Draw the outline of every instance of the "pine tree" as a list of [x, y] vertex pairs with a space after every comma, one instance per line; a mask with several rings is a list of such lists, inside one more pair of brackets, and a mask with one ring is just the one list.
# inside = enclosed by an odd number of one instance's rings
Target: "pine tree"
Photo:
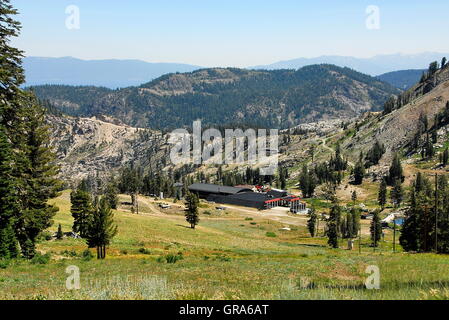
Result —
[[384, 145], [380, 143], [377, 139], [373, 146], [368, 152], [365, 158], [366, 160], [365, 165], [366, 169], [374, 165], [377, 165], [385, 152], [386, 151]]
[[307, 197], [308, 196], [309, 188], [309, 174], [308, 169], [306, 165], [303, 165], [301, 173], [299, 177], [299, 186], [301, 190], [303, 197]]
[[360, 161], [358, 161], [354, 169], [354, 184], [356, 185], [360, 185], [363, 183], [363, 179], [365, 174], [365, 168], [364, 164]]
[[398, 178], [403, 183], [404, 179], [403, 171], [399, 156], [397, 153], [395, 153], [393, 159], [392, 163], [389, 170], [388, 183], [392, 186], [396, 181]]
[[339, 246], [338, 239], [340, 235], [341, 219], [341, 208], [336, 198], [333, 199], [333, 204], [330, 212], [330, 216], [328, 220], [327, 228], [328, 244], [333, 248], [338, 248]]
[[23, 108], [20, 104], [20, 97], [22, 94], [20, 87], [24, 82], [24, 71], [21, 65], [21, 60], [23, 56], [23, 52], [9, 45], [11, 38], [17, 37], [20, 32], [21, 26], [19, 22], [15, 21], [13, 17], [18, 14], [17, 10], [12, 7], [9, 0], [3, 0], [0, 4], [0, 18], [1, 22], [0, 27], [0, 52], [1, 56], [0, 77], [0, 124], [3, 125], [5, 132], [12, 144], [15, 144], [20, 136], [23, 128], [22, 113]]
[[58, 209], [48, 204], [48, 199], [57, 195], [58, 181], [54, 178], [57, 170], [52, 164], [54, 160], [54, 155], [48, 147], [49, 139], [48, 129], [44, 121], [44, 110], [40, 107], [32, 93], [25, 92], [19, 88], [24, 82], [24, 72], [20, 62], [23, 56], [21, 51], [9, 45], [11, 38], [17, 37], [20, 31], [20, 23], [12, 18], [18, 13], [10, 4], [10, 0], [3, 0], [0, 4], [0, 35], [0, 57], [1, 61], [0, 74], [0, 125], [13, 149], [13, 157], [14, 165], [12, 174], [18, 197], [18, 203], [10, 203], [10, 207], [14, 211], [14, 229], [15, 237], [19, 241], [22, 254], [27, 258], [32, 258], [35, 253], [35, 242], [40, 233], [52, 224], [51, 218]]
[[352, 225], [351, 238], [356, 238], [360, 229], [360, 214], [359, 210], [353, 207], [354, 208], [351, 208], [350, 214], [352, 221]]
[[400, 242], [405, 251], [415, 251], [424, 252], [429, 251], [432, 247], [432, 234], [434, 226], [434, 218], [432, 213], [433, 211], [434, 199], [432, 199], [434, 192], [428, 179], [420, 172], [418, 172], [415, 182], [414, 181], [410, 195], [410, 208], [406, 211], [404, 224], [401, 231]]
[[446, 147], [444, 150], [442, 158], [442, 162], [441, 160], [443, 166], [447, 166], [449, 159], [449, 149]]
[[398, 178], [395, 182], [391, 191], [390, 194], [391, 199], [394, 204], [395, 208], [401, 207], [400, 206], [403, 200], [404, 195], [403, 193], [402, 184], [400, 180]]
[[186, 221], [190, 224], [192, 229], [195, 229], [196, 226], [199, 222], [199, 214], [198, 209], [199, 201], [198, 197], [194, 194], [193, 193], [189, 193], [186, 198], [187, 202], [187, 210], [185, 215], [186, 219]]
[[117, 226], [114, 222], [113, 215], [112, 211], [108, 205], [108, 200], [102, 197], [99, 201], [97, 200], [95, 201], [97, 204], [94, 209], [91, 222], [90, 221], [87, 236], [87, 243], [89, 248], [96, 248], [97, 252], [97, 259], [106, 259], [106, 248], [118, 232]]
[[142, 186], [142, 182], [141, 173], [139, 169], [131, 165], [131, 166], [124, 168], [121, 173], [119, 185], [119, 188], [122, 193], [125, 193], [131, 196], [132, 206], [132, 211], [139, 214], [138, 198], [138, 194]]
[[74, 219], [74, 223], [72, 228], [73, 232], [78, 233], [82, 238], [86, 237], [88, 233], [89, 225], [91, 221], [94, 209], [92, 203], [92, 199], [90, 193], [88, 192], [88, 188], [86, 180], [83, 180], [78, 186], [76, 190], [72, 191], [70, 196], [71, 202], [71, 213]]
[[378, 195], [378, 202], [380, 206], [382, 211], [384, 210], [387, 200], [387, 184], [385, 180], [386, 179], [382, 179], [379, 190]]
[[59, 223], [58, 228], [56, 235], [56, 239], [58, 240], [62, 240], [64, 235], [63, 233], [61, 223], [60, 225]]
[[29, 95], [21, 102], [26, 106], [27, 110], [25, 119], [26, 127], [26, 141], [23, 152], [24, 153], [23, 162], [19, 165], [21, 174], [23, 192], [25, 193], [21, 195], [21, 212], [17, 218], [16, 229], [16, 235], [19, 241], [23, 256], [31, 259], [35, 254], [35, 246], [36, 240], [40, 233], [50, 227], [53, 223], [52, 218], [58, 210], [56, 206], [48, 204], [48, 200], [58, 196], [58, 192], [61, 186], [61, 182], [56, 177], [58, 171], [58, 167], [54, 165], [55, 159], [55, 154], [49, 145], [50, 141], [50, 135], [49, 128], [45, 123], [45, 110], [39, 106], [34, 96]]
[[315, 237], [317, 233], [317, 224], [318, 216], [317, 216], [315, 208], [312, 207], [307, 225], [311, 237]]
[[113, 209], [116, 210], [118, 206], [118, 194], [117, 196], [118, 191], [116, 186], [113, 180], [111, 180], [106, 187], [105, 194], [106, 195], [104, 195], [107, 200], [108, 204], [112, 210]]
[[382, 227], [380, 218], [379, 213], [376, 209], [373, 214], [373, 220], [371, 221], [370, 230], [372, 244], [374, 247], [378, 247], [378, 243], [381, 239], [382, 235]]
[[299, 177], [299, 184], [303, 197], [308, 198], [312, 197], [315, 191], [316, 185], [316, 180], [314, 175], [312, 171], [309, 171], [306, 165], [304, 165], [302, 169], [301, 173]]
[[438, 63], [439, 62], [435, 61], [433, 62], [429, 65], [429, 67], [428, 72], [430, 76], [434, 75], [437, 71], [439, 66], [438, 67]]
[[17, 239], [16, 238], [14, 228], [15, 219], [14, 215], [17, 210], [18, 202], [17, 194], [15, 190], [15, 185], [12, 173], [14, 163], [13, 162], [11, 145], [10, 145], [4, 132], [0, 125], [0, 259], [4, 258], [7, 259], [17, 257], [18, 253]]

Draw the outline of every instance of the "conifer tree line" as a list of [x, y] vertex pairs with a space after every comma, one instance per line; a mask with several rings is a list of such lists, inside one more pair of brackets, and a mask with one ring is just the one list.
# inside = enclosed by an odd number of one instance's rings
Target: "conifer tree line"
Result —
[[308, 198], [313, 197], [317, 186], [325, 183], [329, 183], [336, 186], [340, 184], [343, 178], [344, 172], [348, 167], [348, 161], [342, 155], [340, 145], [337, 144], [335, 152], [331, 157], [329, 161], [315, 164], [310, 169], [305, 163], [302, 167], [298, 185], [302, 193], [303, 197]]
[[325, 231], [325, 235], [328, 239], [328, 245], [333, 248], [339, 248], [339, 239], [352, 239], [357, 237], [361, 227], [360, 220], [360, 210], [354, 206], [347, 210], [342, 207], [339, 202], [335, 194], [332, 199], [332, 203], [329, 215], [327, 222]]
[[446, 176], [436, 176], [431, 180], [423, 174], [419, 172], [411, 187], [409, 195], [409, 207], [406, 212], [405, 219], [400, 238], [400, 243], [405, 251], [426, 252], [449, 253], [449, 185]]
[[32, 92], [25, 91], [20, 88], [24, 83], [24, 71], [21, 65], [23, 53], [10, 45], [10, 41], [20, 33], [21, 25], [14, 18], [17, 12], [11, 5], [9, 0], [3, 0], [0, 4], [0, 59], [1, 63], [0, 68], [0, 258], [8, 259], [17, 257], [21, 255], [27, 258], [32, 258], [36, 253], [36, 242], [43, 231], [52, 225], [52, 218], [58, 210], [55, 206], [48, 204], [48, 200], [57, 196], [61, 185], [56, 176], [58, 169], [55, 165], [55, 157], [49, 145], [49, 129], [45, 121], [45, 110], [40, 104]]
[[[378, 202], [382, 211], [385, 207], [388, 199], [387, 181], [391, 182], [390, 199], [395, 208], [400, 207], [403, 203], [407, 203], [404, 222], [399, 239], [401, 245], [405, 251], [422, 252], [426, 252], [449, 253], [449, 186], [448, 179], [443, 175], [438, 176], [436, 175], [431, 179], [422, 173], [418, 172], [415, 179], [412, 184], [409, 193], [405, 192], [403, 186], [404, 177], [399, 155], [395, 154], [393, 158], [389, 173], [380, 183], [378, 195]], [[377, 210], [373, 217], [373, 221], [370, 228], [372, 241], [376, 246], [381, 236], [381, 224], [379, 221], [379, 213]]]

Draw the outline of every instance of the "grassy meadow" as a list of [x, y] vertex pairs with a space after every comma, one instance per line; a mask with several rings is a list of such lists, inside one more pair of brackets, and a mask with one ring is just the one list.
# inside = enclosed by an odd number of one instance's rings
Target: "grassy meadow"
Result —
[[[42, 254], [49, 253], [52, 258], [47, 262], [17, 260], [0, 268], [0, 299], [241, 299], [449, 299], [449, 255], [392, 253], [391, 234], [387, 234], [386, 239], [376, 251], [369, 247], [369, 239], [364, 236], [361, 254], [356, 240], [353, 252], [346, 250], [342, 240], [342, 249], [328, 249], [324, 238], [310, 239], [304, 225], [290, 225], [291, 231], [281, 231], [285, 223], [264, 218], [264, 213], [246, 214], [231, 209], [221, 212], [205, 202], [202, 206], [200, 223], [196, 230], [189, 229], [182, 215], [182, 208], [165, 213], [158, 210], [156, 204], [147, 199], [141, 198], [141, 215], [131, 214], [124, 206], [114, 213], [120, 231], [108, 250], [108, 257], [103, 261], [83, 258], [82, 254], [87, 248], [82, 239], [42, 240], [37, 248]], [[60, 210], [50, 231], [55, 232], [59, 223], [65, 232], [70, 231], [72, 224], [69, 195], [67, 191], [53, 201]], [[368, 290], [363, 286], [368, 275], [364, 272], [370, 264], [380, 268], [380, 290]], [[66, 268], [73, 265], [80, 268], [81, 290], [71, 290], [66, 289]], [[177, 257], [174, 263], [168, 263], [171, 257]]]

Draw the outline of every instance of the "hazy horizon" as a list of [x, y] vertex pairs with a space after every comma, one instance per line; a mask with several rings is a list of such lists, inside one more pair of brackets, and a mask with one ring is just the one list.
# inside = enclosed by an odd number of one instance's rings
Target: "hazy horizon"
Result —
[[442, 41], [449, 26], [446, 14], [449, 10], [449, 2], [436, 0], [431, 3], [414, 0], [389, 2], [358, 1], [354, 0], [329, 2], [322, 0], [313, 3], [289, 0], [273, 2], [246, 1], [242, 3], [235, 0], [219, 3], [200, 0], [187, 2], [176, 0], [169, 3], [160, 1], [133, 1], [132, 7], [113, 2], [80, 0], [76, 1], [61, 0], [56, 3], [50, 0], [33, 1], [13, 0], [12, 4], [19, 9], [19, 20], [23, 23], [22, 36], [12, 42], [25, 52], [26, 56], [41, 57], [73, 57], [85, 60], [139, 60], [156, 63], [179, 63], [210, 67], [245, 67], [269, 64], [299, 58], [314, 58], [324, 56], [345, 56], [361, 58], [402, 53], [408, 55], [426, 52], [449, 53], [449, 43]]

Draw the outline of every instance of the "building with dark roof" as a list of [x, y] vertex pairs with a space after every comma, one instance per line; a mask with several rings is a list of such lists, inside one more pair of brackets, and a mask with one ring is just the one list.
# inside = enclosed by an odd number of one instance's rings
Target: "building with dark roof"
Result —
[[189, 191], [196, 194], [201, 198], [218, 203], [256, 208], [261, 210], [268, 209], [280, 206], [289, 207], [294, 212], [298, 212], [305, 209], [306, 207], [305, 203], [298, 197], [289, 194], [285, 191], [279, 190], [272, 190], [268, 192], [253, 192], [250, 188], [222, 186], [210, 184], [202, 184], [199, 183], [189, 186]]
[[223, 186], [211, 184], [194, 183], [188, 187], [189, 191], [196, 194], [201, 198], [206, 199], [212, 195], [233, 195], [238, 193], [247, 192], [254, 192], [250, 189], [246, 188], [240, 188], [227, 186]]

